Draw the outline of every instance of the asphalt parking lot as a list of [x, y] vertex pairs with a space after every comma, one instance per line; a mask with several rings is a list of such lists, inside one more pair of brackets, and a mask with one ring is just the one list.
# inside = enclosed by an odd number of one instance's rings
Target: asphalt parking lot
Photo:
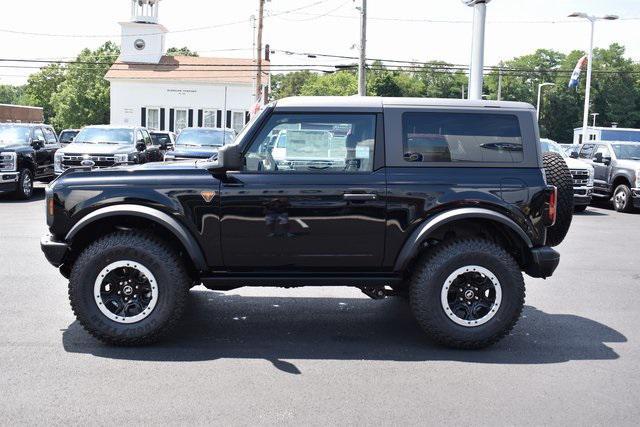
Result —
[[39, 237], [45, 231], [43, 191], [40, 187], [33, 201], [17, 202], [0, 194], [0, 416], [3, 424], [210, 424], [241, 425], [254, 424], [457, 424], [481, 425], [546, 424], [591, 425], [636, 425], [640, 412], [640, 329], [638, 324], [640, 293], [640, 214], [620, 214], [605, 208], [591, 208], [575, 217], [569, 236], [559, 249], [563, 257], [556, 275], [546, 281], [528, 278], [525, 314], [511, 335], [494, 347], [481, 351], [453, 351], [434, 346], [424, 339], [402, 299], [370, 300], [357, 290], [340, 288], [270, 289], [242, 289], [225, 293], [193, 289], [189, 313], [174, 334], [158, 345], [142, 348], [110, 348], [90, 338], [74, 319], [68, 304], [65, 280], [45, 260], [39, 249]]

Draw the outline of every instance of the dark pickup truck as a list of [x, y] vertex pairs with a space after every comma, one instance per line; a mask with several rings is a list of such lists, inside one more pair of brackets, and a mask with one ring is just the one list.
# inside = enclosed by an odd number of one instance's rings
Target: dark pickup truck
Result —
[[[69, 295], [74, 313], [87, 331], [105, 342], [121, 345], [151, 343], [173, 326], [185, 309], [188, 289], [200, 283], [213, 290], [229, 290], [243, 286], [354, 286], [374, 299], [398, 294], [408, 297], [416, 320], [434, 341], [457, 348], [480, 348], [496, 342], [511, 330], [522, 312], [525, 293], [522, 271], [534, 277], [550, 277], [559, 263], [559, 254], [549, 246], [560, 244], [568, 229], [573, 208], [571, 176], [561, 156], [541, 154], [535, 111], [529, 104], [507, 102], [355, 97], [333, 98], [287, 98], [267, 106], [247, 125], [232, 144], [220, 148], [217, 157], [205, 160], [150, 164], [107, 169], [66, 171], [49, 186], [46, 197], [48, 233], [40, 243], [47, 258], [69, 281]], [[272, 143], [286, 129], [286, 147]]]
[[56, 134], [51, 126], [39, 124], [26, 124], [9, 123], [0, 125], [0, 191], [8, 191], [14, 193], [17, 198], [28, 199], [32, 196], [34, 181], [45, 181], [54, 178], [54, 155], [60, 147]]

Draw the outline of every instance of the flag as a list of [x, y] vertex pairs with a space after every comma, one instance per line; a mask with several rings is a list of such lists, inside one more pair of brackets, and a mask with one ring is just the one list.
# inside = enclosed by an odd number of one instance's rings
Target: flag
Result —
[[571, 77], [570, 81], [568, 85], [569, 88], [574, 88], [578, 86], [579, 82], [580, 75], [583, 69], [585, 69], [587, 65], [588, 60], [588, 56], [584, 56], [579, 59], [579, 60], [576, 65], [572, 74]]

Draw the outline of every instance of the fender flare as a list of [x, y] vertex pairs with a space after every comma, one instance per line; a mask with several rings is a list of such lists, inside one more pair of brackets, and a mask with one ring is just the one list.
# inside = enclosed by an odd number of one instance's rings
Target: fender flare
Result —
[[396, 260], [394, 267], [394, 271], [403, 271], [412, 259], [417, 255], [422, 243], [430, 236], [432, 232], [441, 226], [456, 220], [465, 219], [486, 219], [498, 222], [508, 227], [517, 234], [525, 245], [529, 248], [534, 247], [530, 238], [513, 220], [502, 214], [489, 209], [470, 207], [468, 208], [459, 208], [442, 212], [424, 222], [415, 230], [404, 244]]
[[121, 215], [135, 216], [150, 220], [166, 228], [179, 240], [186, 250], [198, 270], [203, 271], [207, 269], [204, 254], [195, 239], [187, 228], [169, 215], [156, 209], [145, 206], [125, 204], [104, 207], [92, 212], [81, 219], [70, 229], [65, 238], [66, 242], [71, 242], [76, 235], [88, 225], [98, 220], [109, 217]]

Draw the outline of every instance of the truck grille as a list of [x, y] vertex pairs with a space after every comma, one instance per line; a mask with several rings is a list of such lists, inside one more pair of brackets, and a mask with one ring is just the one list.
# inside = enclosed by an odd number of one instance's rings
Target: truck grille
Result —
[[589, 178], [589, 174], [587, 170], [570, 170], [573, 180], [573, 186], [575, 187], [579, 187], [586, 186], [588, 183]]
[[94, 168], [102, 168], [114, 166], [115, 162], [114, 156], [107, 156], [85, 155], [76, 155], [73, 154], [69, 155], [64, 155], [62, 159], [62, 168], [67, 169], [73, 167], [81, 167], [84, 160], [89, 160], [94, 162]]

